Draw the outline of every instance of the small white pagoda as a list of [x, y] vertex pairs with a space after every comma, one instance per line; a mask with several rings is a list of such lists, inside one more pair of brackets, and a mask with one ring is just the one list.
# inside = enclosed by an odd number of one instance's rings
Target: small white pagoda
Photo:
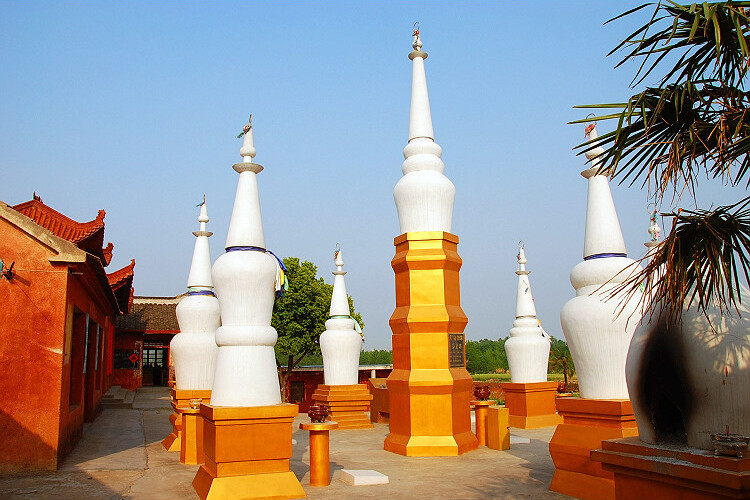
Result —
[[323, 359], [325, 385], [351, 385], [358, 384], [358, 376], [359, 360], [362, 343], [362, 337], [356, 330], [356, 321], [351, 317], [344, 276], [347, 272], [342, 270], [344, 264], [342, 252], [338, 249], [335, 253], [334, 259], [337, 270], [333, 271], [334, 281], [329, 317], [325, 324], [326, 330], [320, 335], [320, 343]]
[[547, 382], [547, 372], [550, 348], [550, 342], [546, 336], [537, 318], [529, 277], [530, 271], [526, 270], [527, 261], [522, 241], [519, 245], [518, 262], [518, 283], [516, 307], [516, 318], [510, 331], [510, 338], [504, 342], [512, 381], [500, 383], [505, 395], [506, 407], [509, 412], [509, 426], [530, 429], [550, 426], [558, 424], [560, 419], [556, 413], [555, 403], [557, 382]]
[[210, 404], [201, 405], [200, 412], [203, 419], [205, 463], [200, 467], [192, 484], [201, 499], [297, 498], [304, 497], [305, 493], [294, 473], [289, 470], [289, 460], [292, 455], [292, 424], [299, 411], [296, 404], [282, 404], [274, 350], [277, 334], [270, 321], [276, 292], [281, 288], [284, 277], [281, 262], [266, 249], [261, 216], [257, 176], [264, 168], [252, 160], [256, 155], [251, 121], [243, 129], [243, 145], [240, 151], [243, 161], [233, 166], [239, 177], [234, 205], [226, 242], [226, 253], [219, 257], [213, 266], [212, 275], [221, 311], [222, 324], [216, 331], [218, 354]]
[[550, 349], [550, 342], [545, 336], [536, 315], [536, 311], [529, 278], [530, 271], [526, 270], [527, 261], [523, 244], [519, 244], [518, 263], [518, 270], [514, 273], [518, 274], [518, 284], [516, 308], [516, 318], [510, 331], [510, 338], [505, 342], [505, 346], [512, 383], [527, 383], [546, 382]]
[[312, 397], [314, 403], [327, 405], [329, 411], [328, 420], [338, 422], [338, 429], [369, 428], [373, 427], [366, 412], [373, 397], [365, 385], [359, 383], [359, 359], [363, 338], [357, 330], [360, 325], [351, 317], [344, 276], [347, 272], [342, 270], [344, 264], [342, 252], [338, 249], [333, 256], [337, 270], [333, 272], [334, 282], [329, 317], [325, 324], [326, 330], [319, 336], [324, 366], [324, 384], [318, 386]]
[[221, 322], [219, 303], [213, 291], [213, 284], [211, 276], [211, 261], [209, 245], [209, 237], [213, 234], [205, 229], [209, 220], [205, 200], [201, 205], [199, 218], [200, 230], [193, 233], [196, 238], [191, 267], [188, 279], [188, 295], [179, 302], [176, 308], [177, 319], [180, 327], [180, 333], [175, 336], [170, 345], [174, 365], [177, 390], [201, 391], [210, 391], [213, 383], [218, 347], [215, 340], [215, 333]]
[[197, 428], [199, 415], [197, 404], [210, 401], [218, 348], [215, 341], [215, 333], [220, 324], [220, 311], [218, 301], [213, 291], [213, 283], [211, 277], [211, 262], [208, 238], [213, 234], [205, 229], [209, 219], [207, 212], [207, 206], [204, 197], [199, 216], [200, 230], [193, 233], [196, 238], [190, 270], [187, 283], [189, 293], [177, 304], [176, 313], [180, 331], [171, 341], [170, 350], [174, 364], [176, 384], [171, 393], [174, 412], [170, 419], [173, 425], [173, 431], [162, 443], [168, 451], [180, 451], [182, 464], [198, 464], [201, 459], [197, 437]]

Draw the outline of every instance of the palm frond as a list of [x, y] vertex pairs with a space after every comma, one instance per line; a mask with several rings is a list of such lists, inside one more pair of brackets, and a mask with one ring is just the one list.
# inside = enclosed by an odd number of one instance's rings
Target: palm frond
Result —
[[664, 305], [666, 318], [674, 325], [679, 322], [683, 308], [694, 306], [707, 317], [707, 308], [717, 308], [722, 312], [733, 310], [738, 313], [738, 306], [742, 301], [740, 286], [750, 281], [750, 196], [737, 203], [708, 210], [683, 210], [661, 215], [673, 218], [672, 230], [652, 255], [643, 270], [619, 284], [613, 291], [613, 295], [626, 291], [630, 298], [638, 288], [645, 290], [643, 300]]

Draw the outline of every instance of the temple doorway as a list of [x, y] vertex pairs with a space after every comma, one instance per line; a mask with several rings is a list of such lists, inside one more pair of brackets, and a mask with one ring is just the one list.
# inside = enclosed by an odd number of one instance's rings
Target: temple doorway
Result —
[[144, 347], [143, 351], [142, 370], [142, 384], [145, 386], [167, 386], [169, 374], [168, 359], [168, 353], [169, 349], [165, 347]]

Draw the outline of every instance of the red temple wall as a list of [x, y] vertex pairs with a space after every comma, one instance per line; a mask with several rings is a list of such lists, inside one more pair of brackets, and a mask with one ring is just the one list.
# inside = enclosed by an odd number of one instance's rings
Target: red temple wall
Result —
[[[67, 265], [52, 264], [48, 260], [55, 252], [0, 217], [0, 255], [6, 266], [15, 261], [15, 274], [10, 280], [0, 277], [0, 359], [4, 360], [3, 382], [0, 386], [0, 427], [4, 440], [0, 452], [0, 475], [39, 470], [55, 470], [64, 456], [70, 451], [81, 436], [87, 402], [90, 419], [99, 411], [102, 395], [108, 386], [101, 363], [95, 363], [96, 333], [90, 330], [89, 353], [90, 369], [83, 375], [84, 339], [80, 331], [75, 332], [74, 323], [81, 329], [85, 321], [79, 321], [88, 313], [92, 322], [106, 327], [110, 321], [77, 275], [69, 276]], [[100, 353], [108, 347], [106, 337], [100, 334]]]

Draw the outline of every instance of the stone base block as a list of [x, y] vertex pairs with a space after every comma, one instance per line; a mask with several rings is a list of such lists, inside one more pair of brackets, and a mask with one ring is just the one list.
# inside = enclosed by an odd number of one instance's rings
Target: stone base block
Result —
[[[200, 403], [209, 403], [211, 395], [211, 390], [184, 390], [172, 388], [170, 392], [171, 402], [174, 412], [170, 417], [173, 428], [172, 432], [162, 441], [162, 445], [169, 451], [180, 451], [182, 460], [182, 451], [181, 449], [183, 440], [182, 435], [184, 424], [182, 415], [183, 411], [191, 409], [191, 404], [195, 406]], [[196, 455], [194, 450], [188, 450], [188, 456]], [[195, 439], [191, 437], [188, 441], [192, 443]], [[183, 462], [184, 463], [191, 463], [193, 464], [201, 462]], [[197, 408], [193, 408], [193, 412], [197, 413]]]
[[389, 480], [388, 476], [373, 470], [350, 470], [342, 469], [340, 472], [339, 479], [344, 483], [355, 486], [367, 485], [388, 484]]
[[617, 500], [642, 500], [648, 498], [691, 500], [713, 500], [750, 499], [750, 458], [716, 457], [711, 452], [695, 449], [667, 447], [643, 443], [637, 438], [632, 437], [621, 439], [603, 441], [602, 449], [591, 451], [591, 459], [601, 463], [604, 470], [614, 474], [615, 493]]
[[200, 409], [187, 409], [182, 411], [182, 419], [183, 423], [182, 428], [180, 444], [180, 459], [181, 463], [191, 465], [204, 463], [203, 444], [203, 419], [200, 415]]
[[368, 407], [373, 397], [365, 385], [361, 384], [336, 386], [323, 384], [318, 387], [311, 397], [315, 403], [326, 405], [329, 409], [327, 420], [338, 422], [338, 429], [357, 429], [374, 427], [367, 414]]
[[295, 475], [290, 471], [289, 462], [292, 455], [292, 425], [299, 408], [295, 403], [256, 407], [218, 407], [203, 403], [200, 408], [200, 414], [203, 419], [203, 449], [205, 461], [198, 471], [192, 484], [201, 500], [289, 499], [306, 497], [305, 493]]
[[557, 411], [563, 418], [563, 423], [558, 425], [549, 445], [550, 454], [554, 462], [556, 469], [550, 486], [551, 490], [585, 500], [615, 500], [614, 476], [612, 472], [603, 469], [600, 463], [592, 461], [590, 457], [591, 450], [599, 449], [603, 440], [635, 436], [638, 434], [632, 407], [629, 400], [606, 400], [575, 398], [557, 398]]
[[556, 413], [556, 396], [557, 382], [519, 383], [504, 382], [500, 384], [505, 394], [505, 405], [509, 410], [509, 425], [516, 428], [531, 429], [558, 425], [563, 419]]
[[487, 446], [492, 449], [499, 450], [505, 450], [510, 449], [510, 445], [509, 416], [509, 411], [506, 407], [494, 405], [488, 408], [487, 423]]
[[290, 471], [285, 472], [223, 477], [219, 478], [213, 477], [205, 469], [200, 468], [193, 482], [193, 486], [201, 499], [206, 500], [223, 500], [227, 499], [240, 500], [276, 500], [307, 497], [294, 473]]
[[162, 444], [166, 450], [171, 452], [175, 451], [179, 453], [181, 445], [182, 422], [181, 413], [176, 410], [170, 415], [169, 419], [172, 425], [172, 431], [162, 442]]

